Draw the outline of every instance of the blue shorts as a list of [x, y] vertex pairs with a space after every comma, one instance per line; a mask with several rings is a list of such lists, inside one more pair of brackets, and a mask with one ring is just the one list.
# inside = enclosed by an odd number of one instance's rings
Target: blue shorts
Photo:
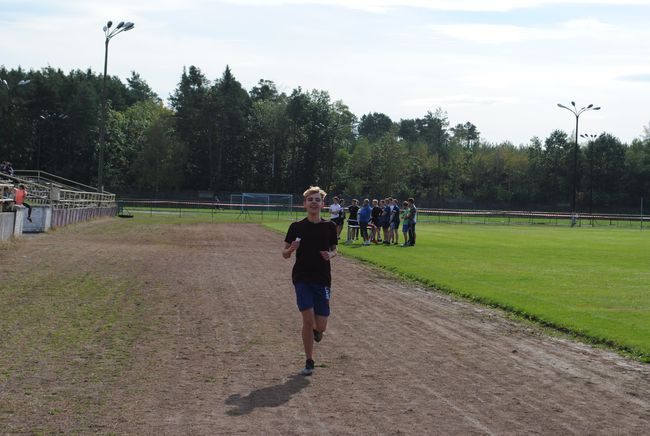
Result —
[[390, 225], [390, 229], [391, 229], [395, 230], [399, 228], [399, 222], [391, 222]]
[[331, 290], [329, 286], [319, 284], [301, 283], [294, 284], [295, 288], [297, 306], [301, 312], [305, 310], [313, 308], [316, 315], [323, 316], [329, 316], [330, 312], [329, 302], [331, 295]]
[[405, 233], [407, 233], [409, 229], [409, 224], [407, 223], [402, 225], [402, 231]]

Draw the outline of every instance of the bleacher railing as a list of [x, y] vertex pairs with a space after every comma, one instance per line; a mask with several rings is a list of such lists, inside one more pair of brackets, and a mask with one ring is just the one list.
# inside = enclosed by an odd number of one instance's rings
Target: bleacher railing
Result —
[[50, 205], [55, 209], [100, 207], [101, 208], [114, 208], [116, 204], [116, 195], [109, 192], [100, 193], [96, 188], [45, 172], [34, 170], [17, 170], [13, 176], [2, 174], [16, 185], [21, 184], [26, 184], [30, 204]]

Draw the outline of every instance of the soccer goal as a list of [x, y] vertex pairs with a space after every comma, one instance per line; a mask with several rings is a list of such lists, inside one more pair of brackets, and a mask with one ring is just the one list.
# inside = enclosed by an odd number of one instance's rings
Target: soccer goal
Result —
[[289, 194], [246, 193], [240, 194], [232, 194], [230, 200], [231, 206], [234, 210], [236, 208], [240, 211], [240, 216], [248, 217], [252, 213], [258, 214], [271, 213], [275, 212], [279, 215], [282, 213], [288, 213], [292, 211], [293, 203], [293, 196]]

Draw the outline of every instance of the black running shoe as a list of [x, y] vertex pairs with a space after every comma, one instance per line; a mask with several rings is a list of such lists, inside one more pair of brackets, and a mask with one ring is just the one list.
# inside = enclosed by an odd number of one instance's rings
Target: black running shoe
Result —
[[315, 366], [315, 362], [311, 359], [307, 359], [306, 362], [305, 367], [302, 371], [301, 374], [305, 376], [309, 376], [313, 374]]
[[319, 342], [321, 341], [323, 337], [323, 333], [319, 331], [314, 329], [313, 332], [314, 340], [315, 342]]

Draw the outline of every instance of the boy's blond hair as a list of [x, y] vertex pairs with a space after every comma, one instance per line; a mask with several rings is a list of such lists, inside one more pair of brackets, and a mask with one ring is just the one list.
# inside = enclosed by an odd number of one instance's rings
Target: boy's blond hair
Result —
[[322, 199], [324, 200], [327, 194], [324, 190], [317, 186], [311, 186], [303, 193], [303, 197], [306, 198], [310, 195], [312, 195], [316, 193], [320, 194]]

